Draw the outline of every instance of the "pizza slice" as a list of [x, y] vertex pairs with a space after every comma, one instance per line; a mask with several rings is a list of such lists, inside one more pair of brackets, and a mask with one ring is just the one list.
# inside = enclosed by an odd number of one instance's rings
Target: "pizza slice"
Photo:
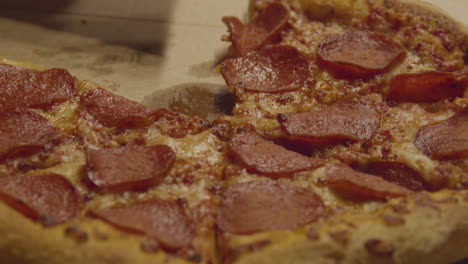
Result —
[[208, 122], [196, 117], [190, 117], [168, 110], [152, 110], [145, 106], [109, 92], [89, 82], [79, 81], [64, 70], [46, 70], [4, 60], [1, 66], [0, 138], [1, 142], [0, 181], [0, 228], [2, 235], [0, 246], [0, 259], [6, 263], [210, 263], [216, 262], [216, 244], [214, 226], [216, 199], [215, 190], [219, 184], [222, 170], [224, 144], [208, 130]]
[[245, 23], [234, 17], [224, 17], [229, 33], [224, 39], [232, 43], [228, 57], [220, 65], [219, 70], [236, 99], [233, 115], [220, 118], [216, 121], [231, 127], [228, 143], [229, 164], [224, 175], [226, 179], [217, 215], [222, 263], [451, 263], [466, 257], [468, 252], [464, 242], [467, 238], [466, 205], [468, 168], [466, 164], [468, 135], [466, 115], [466, 35], [456, 23], [420, 4], [395, 1], [321, 1], [317, 0], [289, 1], [251, 0], [250, 19]]

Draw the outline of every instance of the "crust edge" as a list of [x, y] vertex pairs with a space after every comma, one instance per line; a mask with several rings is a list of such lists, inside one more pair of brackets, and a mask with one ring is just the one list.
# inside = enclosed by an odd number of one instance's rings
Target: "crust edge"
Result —
[[[381, 216], [388, 208], [362, 216], [358, 215], [345, 215], [333, 221], [343, 221], [349, 225], [347, 229], [338, 229], [349, 231], [346, 239], [338, 240], [332, 236], [334, 226], [321, 226], [318, 235], [319, 239], [314, 241], [301, 234], [283, 234], [282, 242], [274, 243], [261, 249], [239, 257], [234, 263], [239, 264], [296, 263], [310, 263], [310, 260], [314, 260], [314, 264], [340, 263], [345, 264], [371, 263], [408, 264], [419, 263], [429, 264], [454, 263], [468, 257], [468, 203], [464, 197], [468, 197], [468, 191], [458, 193], [459, 203], [449, 204], [439, 204], [435, 203], [421, 204], [416, 203], [409, 214], [403, 215], [405, 223], [398, 226], [386, 225]], [[393, 250], [390, 256], [381, 255], [369, 252], [364, 245], [371, 240], [381, 240]]]

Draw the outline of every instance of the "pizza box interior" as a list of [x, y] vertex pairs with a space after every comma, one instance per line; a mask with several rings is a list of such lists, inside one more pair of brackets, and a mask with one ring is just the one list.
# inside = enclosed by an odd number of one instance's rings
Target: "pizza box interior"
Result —
[[[110, 89], [114, 92], [153, 107], [177, 107], [180, 111], [189, 112], [210, 119], [226, 110], [219, 108], [219, 101], [227, 93], [227, 89], [220, 75], [214, 71], [215, 66], [224, 55], [229, 44], [219, 40], [227, 31], [220, 18], [225, 15], [232, 15], [245, 18], [249, 0], [99, 0], [49, 0], [45, 1], [25, 0], [7, 0], [0, 3], [0, 47], [3, 57], [49, 67], [65, 68], [81, 80], [90, 80]], [[425, 0], [439, 7], [459, 21], [468, 25], [468, 21], [466, 0]]]

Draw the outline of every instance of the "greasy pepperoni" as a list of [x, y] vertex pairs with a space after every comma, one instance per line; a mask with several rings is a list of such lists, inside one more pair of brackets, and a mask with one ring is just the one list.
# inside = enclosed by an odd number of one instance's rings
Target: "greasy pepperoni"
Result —
[[162, 200], [154, 199], [116, 207], [108, 208], [92, 212], [96, 216], [108, 222], [113, 225], [126, 230], [143, 234], [155, 238], [164, 248], [171, 249], [177, 249], [190, 246], [192, 240], [194, 235], [194, 229], [193, 224], [185, 212], [182, 206], [176, 201]]
[[445, 72], [423, 72], [425, 73], [411, 74], [404, 74], [396, 76], [392, 81], [388, 95], [391, 99], [399, 101], [422, 102], [433, 102], [447, 98], [454, 97], [462, 97], [464, 92], [465, 83], [454, 74]]
[[411, 193], [411, 191], [403, 187], [385, 180], [379, 177], [359, 172], [354, 170], [344, 163], [339, 163], [328, 169], [324, 182], [325, 184], [338, 193], [349, 198], [357, 200], [384, 200], [386, 199], [405, 196]]
[[16, 111], [0, 112], [0, 159], [8, 157], [12, 157], [32, 154], [42, 150], [47, 144], [52, 143], [58, 139], [58, 132], [49, 124], [48, 120], [33, 112], [28, 110], [14, 110]]
[[359, 78], [369, 76], [387, 71], [393, 64], [403, 57], [405, 53], [400, 45], [382, 34], [373, 32], [357, 31], [349, 31], [344, 33], [336, 34], [328, 36], [320, 45], [318, 51], [318, 57], [323, 65], [340, 77]]
[[0, 178], [0, 199], [2, 200], [25, 215], [46, 225], [53, 225], [62, 223], [72, 219], [79, 213], [82, 203], [82, 197], [69, 181], [60, 175], [52, 174], [37, 176], [27, 176], [19, 175]]
[[302, 188], [271, 180], [262, 180], [233, 185], [228, 187], [222, 195], [217, 216], [217, 225], [222, 231], [238, 234], [249, 234], [257, 232], [294, 229], [314, 221], [326, 214], [325, 207], [320, 197], [313, 192]]
[[251, 92], [277, 93], [297, 90], [305, 86], [312, 77], [307, 58], [294, 48], [289, 46], [277, 46], [256, 52], [252, 52], [248, 56], [228, 59], [223, 62], [221, 72], [228, 86], [237, 88]]
[[428, 189], [427, 185], [423, 177], [416, 171], [407, 165], [398, 162], [382, 161], [380, 162], [373, 162], [367, 165], [363, 170], [366, 173], [382, 177], [384, 179], [390, 182], [397, 184], [413, 191], [422, 191]]
[[295, 152], [286, 149], [280, 146], [270, 142], [252, 133], [242, 133], [233, 137], [228, 144], [228, 150], [231, 156], [246, 167], [250, 171], [266, 175], [274, 178], [286, 176], [291, 176], [293, 173], [306, 170], [317, 167], [321, 165], [320, 161], [307, 157]]
[[101, 191], [111, 191], [116, 192], [145, 189], [159, 183], [164, 177], [175, 161], [175, 152], [169, 147], [162, 145], [147, 147], [148, 146], [130, 145], [124, 147], [108, 149], [92, 150], [88, 150], [88, 172], [86, 182], [91, 183], [91, 185]]
[[9, 65], [0, 65], [0, 109], [21, 107], [42, 108], [71, 99], [76, 95], [76, 86], [74, 78], [66, 71], [61, 69], [51, 69], [42, 72]]
[[86, 92], [82, 95], [79, 110], [80, 113], [86, 117], [92, 117], [102, 125], [108, 127], [113, 127], [125, 129], [130, 128], [139, 128], [149, 126], [151, 119], [152, 110], [141, 104], [111, 93], [101, 88], [96, 88]]
[[278, 3], [271, 4], [251, 22], [245, 26], [237, 17], [224, 17], [223, 21], [227, 26], [230, 33], [230, 38], [236, 55], [240, 56], [244, 56], [250, 51], [256, 50], [260, 48], [268, 42], [277, 36], [287, 23], [289, 15], [289, 11], [283, 4]]
[[432, 125], [422, 127], [418, 132], [414, 141], [415, 144], [418, 149], [425, 154], [430, 157], [437, 160], [452, 159], [460, 159], [468, 157], [468, 111], [463, 112], [455, 115], [451, 118], [445, 121]]
[[374, 106], [370, 105], [363, 100], [359, 101], [347, 100], [343, 100], [322, 109], [316, 110], [311, 112], [282, 114], [278, 116], [278, 120], [281, 124], [281, 128], [288, 138], [296, 140], [306, 141], [313, 145], [318, 147], [330, 144], [335, 144], [347, 141], [357, 141], [370, 139], [378, 128], [380, 124], [380, 117]]

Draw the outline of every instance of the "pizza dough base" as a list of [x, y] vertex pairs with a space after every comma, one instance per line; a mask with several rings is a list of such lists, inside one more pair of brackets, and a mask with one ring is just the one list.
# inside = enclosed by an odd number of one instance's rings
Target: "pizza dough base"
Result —
[[[2, 203], [0, 203], [0, 215], [0, 253], [2, 263], [29, 264], [62, 264], [66, 263], [75, 264], [83, 263], [96, 264], [163, 263], [178, 264], [191, 263], [180, 258], [166, 254], [162, 251], [153, 254], [145, 253], [140, 249], [140, 244], [143, 238], [130, 234], [119, 232], [110, 226], [92, 219], [81, 222], [74, 220], [78, 224], [71, 223], [48, 228], [34, 222]], [[66, 234], [65, 229], [70, 226], [77, 226], [88, 234], [88, 241], [81, 242]], [[105, 234], [109, 238], [103, 239], [98, 237]]]
[[[334, 220], [341, 224], [336, 225], [324, 223], [317, 230], [318, 240], [309, 239], [303, 232], [282, 232], [267, 234], [272, 237], [280, 237], [281, 241], [277, 239], [259, 250], [240, 255], [235, 259], [235, 263], [249, 264], [294, 263], [311, 263], [317, 264], [340, 263], [419, 263], [430, 264], [453, 263], [468, 256], [468, 191], [460, 192], [456, 195], [449, 191], [444, 196], [458, 198], [457, 204], [453, 202], [416, 205], [409, 214], [399, 215], [405, 219], [405, 223], [397, 226], [388, 226], [382, 219], [383, 212], [390, 212], [388, 208], [367, 214], [357, 215], [343, 215]], [[92, 219], [49, 228], [34, 222], [4, 204], [0, 204], [0, 254], [3, 263], [28, 264], [59, 264], [68, 263], [73, 264], [86, 263], [93, 264], [168, 263], [172, 264], [193, 263], [160, 251], [156, 253], [144, 253], [140, 247], [141, 237], [117, 231], [112, 227]], [[369, 253], [364, 246], [369, 239], [379, 239], [394, 246], [393, 258], [378, 256]], [[65, 229], [69, 226], [77, 226], [88, 233], [88, 241], [80, 242], [65, 234]], [[346, 239], [336, 239], [331, 233], [347, 231]], [[107, 239], [98, 238], [100, 232], [108, 235]], [[347, 223], [345, 228], [343, 222]]]
[[[339, 218], [344, 221], [346, 225], [339, 224], [335, 226], [325, 224], [317, 230], [318, 240], [313, 240], [302, 234], [283, 235], [281, 240], [266, 246], [261, 250], [240, 256], [233, 262], [237, 264], [284, 263], [304, 263], [325, 264], [334, 263], [353, 264], [357, 263], [440, 264], [445, 263], [450, 264], [468, 257], [468, 204], [465, 200], [468, 192], [460, 192], [458, 196], [462, 202], [457, 204], [436, 204], [423, 206], [419, 205], [411, 209], [410, 214], [400, 215], [405, 220], [404, 224], [393, 226], [386, 224], [382, 217], [384, 211], [388, 213], [389, 209], [381, 210], [368, 214], [343, 216]], [[393, 256], [380, 256], [369, 252], [364, 246], [366, 242], [374, 239], [379, 239], [394, 248]], [[337, 238], [334, 233], [346, 234]]]

